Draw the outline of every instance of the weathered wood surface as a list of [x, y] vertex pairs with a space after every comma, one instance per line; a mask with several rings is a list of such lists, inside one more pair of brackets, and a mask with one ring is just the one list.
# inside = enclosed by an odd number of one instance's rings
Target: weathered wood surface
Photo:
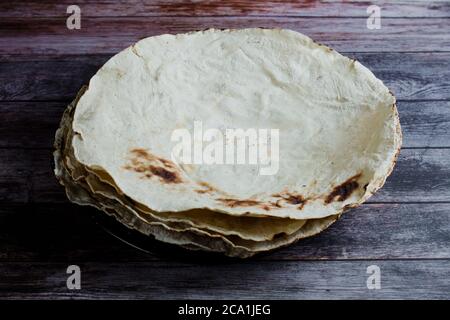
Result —
[[[425, 202], [430, 201], [435, 202], [450, 201], [450, 149], [428, 149], [405, 149], [401, 151], [396, 167], [383, 188], [370, 198], [370, 202], [376, 203], [383, 202]], [[66, 201], [66, 196], [54, 177], [53, 170], [53, 159], [50, 149], [37, 149], [33, 150], [21, 149], [3, 149], [0, 153], [0, 202], [29, 203], [60, 203]]]
[[365, 18], [308, 18], [242, 17], [115, 17], [81, 18], [81, 30], [67, 30], [65, 18], [60, 18], [1, 18], [0, 23], [0, 55], [17, 54], [84, 54], [115, 53], [142, 38], [167, 33], [178, 33], [211, 28], [240, 28], [249, 27], [286, 28], [301, 32], [324, 44], [328, 45], [339, 51], [348, 52], [391, 52], [450, 51], [450, 18], [383, 18], [381, 29], [369, 30]]
[[[49, 56], [19, 55], [0, 59], [0, 100], [14, 101], [19, 100], [63, 100], [67, 102], [73, 99], [79, 89], [83, 84], [87, 84], [89, 80], [102, 65], [109, 59], [111, 55], [75, 55]], [[390, 88], [399, 100], [428, 100], [443, 99], [450, 100], [450, 52], [442, 53], [357, 53], [351, 52], [345, 54], [359, 61], [366, 66]]]
[[0, 3], [0, 17], [35, 17], [66, 16], [66, 10], [69, 5], [77, 4], [81, 9], [83, 15], [89, 17], [130, 16], [243, 16], [259, 15], [263, 16], [334, 17], [368, 17], [367, 11], [368, 5], [375, 4], [381, 8], [382, 17], [450, 17], [450, 3], [442, 1], [428, 1], [424, 0], [412, 1], [359, 1], [344, 1], [338, 0], [316, 1], [291, 1], [230, 0], [224, 1], [220, 0], [198, 1], [174, 0], [134, 0], [120, 3], [120, 5], [114, 0], [85, 0], [79, 1], [65, 0], [59, 1], [25, 0], [18, 3], [4, 1]]
[[[68, 263], [4, 263], [0, 265], [0, 272], [3, 276], [0, 282], [0, 298], [15, 298], [32, 299], [41, 298], [128, 299], [132, 298], [141, 299], [258, 299], [399, 299], [403, 298], [450, 299], [450, 260], [444, 260], [402, 260], [398, 261], [380, 260], [311, 262], [307, 261], [284, 262], [280, 261], [253, 262], [244, 261], [224, 263], [192, 264], [175, 264], [168, 262], [140, 262], [116, 263], [80, 262], [82, 285], [82, 289], [74, 292], [67, 289], [66, 284], [67, 277], [66, 270]], [[381, 271], [381, 290], [371, 290], [367, 288], [367, 266], [378, 265]]]
[[[66, 9], [72, 0], [0, 2], [0, 298], [307, 298], [425, 298], [450, 299], [450, 32], [450, 1], [372, 1], [382, 8], [381, 30], [368, 30], [366, 24], [368, 2], [364, 1], [220, 1], [138, 1], [88, 0], [76, 1], [82, 10], [82, 30], [66, 29]], [[299, 31], [356, 59], [371, 69], [397, 96], [405, 143], [397, 165], [384, 187], [364, 205], [348, 212], [324, 233], [286, 248], [243, 261], [226, 259], [220, 256], [189, 252], [145, 238], [139, 240], [151, 253], [141, 252], [103, 231], [105, 216], [94, 209], [70, 204], [53, 175], [52, 140], [62, 112], [79, 89], [109, 57], [139, 39], [147, 36], [204, 29], [209, 27], [226, 28], [261, 27], [282, 27]], [[66, 266], [78, 263], [82, 268], [82, 291], [74, 292], [66, 290]], [[366, 267], [373, 264], [380, 265], [382, 274], [382, 290], [366, 289]], [[128, 233], [124, 227], [118, 234], [127, 238]]]
[[[187, 251], [143, 237], [130, 237], [138, 244], [150, 253], [139, 251], [106, 233], [103, 228], [110, 228], [116, 235], [128, 240], [130, 236], [126, 228], [100, 219], [104, 214], [92, 208], [66, 203], [63, 204], [19, 205], [1, 205], [0, 210], [0, 265], [5, 262], [58, 262], [99, 261], [108, 262], [169, 261], [173, 263], [205, 263], [213, 261], [226, 263], [232, 260], [216, 255]], [[303, 240], [291, 246], [272, 252], [258, 255], [250, 261], [283, 260], [289, 261], [306, 260], [327, 260], [422, 259], [450, 259], [450, 203], [424, 204], [410, 203], [408, 204], [365, 204], [344, 214], [340, 220], [318, 236]]]

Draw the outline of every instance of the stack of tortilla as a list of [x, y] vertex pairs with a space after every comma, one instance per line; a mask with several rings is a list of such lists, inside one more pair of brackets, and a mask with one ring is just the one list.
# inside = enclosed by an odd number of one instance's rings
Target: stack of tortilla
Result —
[[[65, 111], [55, 139], [55, 175], [65, 187], [68, 198], [77, 204], [94, 206], [129, 227], [159, 240], [195, 250], [222, 252], [229, 256], [248, 257], [260, 252], [274, 249], [316, 234], [327, 228], [346, 210], [362, 203], [381, 187], [392, 170], [401, 144], [401, 132], [394, 96], [369, 70], [356, 61], [349, 59], [297, 32], [275, 29], [210, 30], [176, 35], [163, 35], [144, 39], [114, 56], [101, 68]], [[174, 152], [173, 133], [180, 129], [195, 133], [195, 123], [201, 123], [204, 132], [224, 132], [228, 129], [275, 129], [279, 131], [279, 156], [275, 158], [277, 170], [269, 175], [260, 174], [263, 163], [187, 162]], [[193, 133], [192, 145], [199, 139], [206, 145], [224, 138], [217, 135], [206, 138]]]

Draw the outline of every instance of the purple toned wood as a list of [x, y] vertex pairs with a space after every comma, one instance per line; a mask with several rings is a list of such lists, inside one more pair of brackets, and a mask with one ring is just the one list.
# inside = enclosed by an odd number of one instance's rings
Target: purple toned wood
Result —
[[25, 0], [23, 1], [4, 1], [0, 3], [0, 17], [33, 17], [66, 16], [66, 9], [69, 5], [76, 4], [81, 8], [83, 16], [88, 17], [95, 16], [99, 17], [118, 16], [241, 16], [259, 15], [264, 16], [291, 16], [306, 17], [310, 16], [331, 17], [367, 17], [367, 7], [373, 3], [378, 5], [381, 9], [382, 17], [450, 17], [450, 3], [442, 1], [343, 1], [338, 0], [318, 1], [288, 1], [280, 0], [276, 1], [246, 0], [211, 0], [207, 1], [165, 0], [148, 1], [134, 0], [125, 1], [105, 0], [83, 0], [79, 1], [65, 0], [56, 1], [42, 0]]
[[142, 17], [113, 17], [109, 18], [86, 18], [81, 21], [81, 30], [67, 30], [65, 18], [5, 18], [0, 21], [0, 55], [23, 54], [95, 54], [103, 53], [110, 54], [116, 53], [125, 47], [145, 37], [167, 33], [178, 33], [211, 28], [240, 28], [249, 27], [286, 28], [298, 31], [310, 36], [315, 40], [331, 46], [339, 51], [358, 52], [450, 51], [450, 35], [447, 31], [450, 27], [450, 19], [443, 18], [433, 19], [409, 19], [401, 18], [397, 19], [387, 18], [383, 19], [382, 28], [378, 30], [369, 30], [366, 26], [366, 20], [358, 18], [289, 18], [213, 17], [179, 17], [175, 19], [171, 17], [154, 17], [150, 18]]
[[[111, 55], [98, 55], [92, 56], [88, 55], [44, 56], [38, 56], [24, 55], [0, 59], [0, 99], [9, 101], [40, 100], [67, 100], [72, 99], [84, 84], [88, 84], [89, 80], [95, 73], [108, 59]], [[40, 112], [46, 112], [45, 109]]]
[[[5, 299], [193, 299], [406, 299], [450, 299], [450, 260], [364, 260], [360, 261], [284, 261], [217, 263], [200, 264], [198, 263], [174, 264], [170, 262], [134, 262], [122, 263], [76, 262], [81, 268], [82, 290], [68, 290], [66, 284], [68, 263], [35, 262], [25, 263], [10, 262], [0, 264], [0, 272], [4, 281], [0, 283], [0, 298]], [[367, 289], [367, 267], [375, 264], [381, 269], [381, 290], [371, 290]]]

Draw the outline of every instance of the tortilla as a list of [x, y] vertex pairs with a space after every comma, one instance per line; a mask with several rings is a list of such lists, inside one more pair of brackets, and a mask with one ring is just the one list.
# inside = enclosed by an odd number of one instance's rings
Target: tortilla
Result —
[[[135, 201], [156, 212], [184, 212], [195, 209], [202, 209], [234, 215], [268, 216], [298, 219], [313, 219], [337, 214], [346, 207], [357, 205], [368, 199], [384, 182], [391, 170], [401, 141], [398, 116], [393, 95], [369, 70], [360, 64], [296, 32], [285, 30], [244, 29], [240, 30], [213, 30], [177, 35], [163, 35], [142, 40], [111, 58], [90, 81], [89, 88], [79, 101], [74, 117], [73, 128], [75, 135], [72, 142], [76, 159], [85, 166], [101, 170], [109, 174], [122, 192]], [[186, 165], [172, 157], [174, 145], [170, 136], [177, 128], [186, 128], [192, 133], [195, 121], [201, 121], [204, 128], [280, 128], [279, 169], [275, 175], [262, 175], [250, 165]]]

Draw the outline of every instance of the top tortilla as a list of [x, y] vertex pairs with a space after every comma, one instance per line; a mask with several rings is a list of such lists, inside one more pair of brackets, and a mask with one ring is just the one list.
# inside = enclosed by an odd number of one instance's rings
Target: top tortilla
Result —
[[[401, 144], [401, 133], [394, 97], [382, 82], [357, 61], [349, 59], [297, 32], [274, 29], [245, 29], [241, 30], [212, 30], [176, 35], [163, 35], [144, 39], [111, 58], [90, 81], [88, 89], [78, 103], [73, 122], [74, 137], [72, 142], [76, 159], [86, 167], [107, 172], [121, 191], [130, 198], [156, 212], [173, 212], [204, 209], [235, 215], [288, 217], [294, 219], [313, 219], [334, 215], [363, 202], [381, 186], [391, 171]], [[280, 129], [279, 170], [275, 175], [261, 176], [254, 165], [185, 165], [170, 157], [174, 144], [169, 138], [176, 128], [186, 128], [192, 132], [194, 121], [202, 121], [203, 128], [249, 128]]]

